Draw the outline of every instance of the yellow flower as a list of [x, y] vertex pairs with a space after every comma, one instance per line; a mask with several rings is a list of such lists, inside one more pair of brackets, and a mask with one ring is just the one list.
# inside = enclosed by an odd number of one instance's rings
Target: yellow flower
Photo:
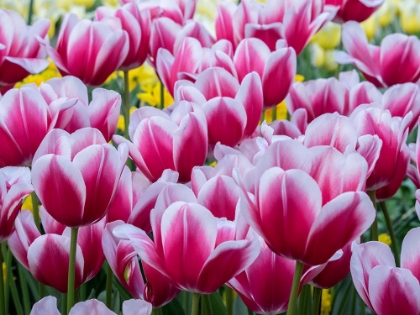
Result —
[[19, 88], [26, 84], [34, 83], [38, 86], [39, 86], [44, 82], [48, 81], [50, 79], [57, 77], [61, 77], [61, 76], [57, 69], [52, 61], [53, 60], [50, 60], [50, 64], [47, 69], [46, 69], [42, 72], [38, 74], [34, 74], [30, 75], [23, 80], [15, 84], [15, 88]]
[[119, 7], [119, 0], [102, 0], [102, 3], [107, 6], [114, 7], [114, 8]]
[[313, 43], [310, 47], [311, 51], [311, 62], [315, 67], [320, 68], [324, 66], [325, 62], [325, 50], [320, 47], [317, 43]]
[[378, 236], [378, 241], [383, 243], [387, 245], [391, 245], [391, 240], [390, 236], [386, 233], [383, 233]]
[[95, 2], [95, 0], [73, 0], [73, 3], [76, 5], [80, 6], [84, 6], [85, 8], [89, 8], [93, 6]]
[[420, 32], [420, 5], [414, 1], [406, 1], [400, 5], [400, 23], [401, 27], [405, 33], [410, 34], [415, 34]]
[[161, 83], [157, 83], [153, 85], [155, 86], [149, 85], [143, 85], [142, 88], [142, 92], [140, 92], [137, 96], [141, 101], [151, 106], [158, 107], [161, 105], [161, 90], [163, 87], [163, 107], [165, 108], [173, 104], [174, 101], [172, 97], [165, 87]]
[[395, 5], [391, 2], [387, 1], [385, 1], [374, 14], [378, 17], [377, 19], [381, 27], [385, 27], [389, 25], [395, 18], [397, 13], [397, 9]]
[[327, 50], [332, 49], [339, 45], [341, 38], [341, 25], [332, 22], [328, 22], [322, 29], [315, 34], [311, 40], [312, 43], [317, 43], [322, 49]]
[[2, 263], [3, 279], [3, 283], [7, 282], [6, 281], [7, 271], [6, 263], [4, 262]]
[[328, 289], [323, 289], [322, 291], [321, 310], [321, 315], [326, 315], [330, 313], [331, 312], [332, 304], [332, 296]]
[[378, 28], [378, 18], [376, 15], [372, 15], [372, 16], [363, 22], [360, 23], [360, 24], [362, 28], [365, 32], [366, 36], [367, 36], [368, 40], [372, 40], [375, 35]]
[[[125, 120], [124, 115], [120, 115], [119, 118], [117, 126], [118, 129], [122, 131], [125, 131]], [[137, 108], [133, 106], [133, 107], [130, 108], [130, 117], [131, 115]]]
[[33, 213], [33, 206], [32, 199], [32, 195], [28, 195], [24, 201], [21, 207], [21, 210], [27, 210]]

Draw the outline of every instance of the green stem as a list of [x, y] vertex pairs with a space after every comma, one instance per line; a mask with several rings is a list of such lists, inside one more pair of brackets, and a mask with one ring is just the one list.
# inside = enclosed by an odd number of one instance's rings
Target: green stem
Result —
[[248, 307], [248, 315], [253, 315], [254, 314]]
[[39, 202], [38, 195], [37, 197], [35, 190], [31, 195], [32, 200], [33, 212], [34, 220], [37, 227], [40, 232], [42, 233], [41, 231], [41, 227], [39, 209]]
[[[373, 223], [371, 227], [371, 240], [374, 241], [378, 241], [378, 227], [377, 214], [375, 214], [375, 218]], [[376, 210], [376, 194], [374, 190], [368, 192], [370, 198]]]
[[382, 201], [379, 203], [383, 213], [387, 226], [391, 240], [391, 247], [394, 254], [396, 263], [396, 267], [400, 267], [400, 258], [397, 241], [393, 227], [393, 226], [389, 213], [389, 211], [384, 201]]
[[313, 300], [314, 301], [313, 308], [313, 314], [315, 315], [319, 315], [320, 313], [321, 302], [322, 296], [322, 289], [320, 288], [314, 287]]
[[163, 315], [163, 313], [162, 308], [157, 308], [152, 310], [152, 315]]
[[310, 285], [304, 285], [302, 289], [301, 293], [298, 299], [299, 306], [298, 310], [298, 314], [301, 315], [309, 314], [308, 313], [308, 306], [310, 310], [310, 301], [312, 293], [311, 294], [311, 289]]
[[[14, 305], [17, 313], [17, 315], [24, 315], [23, 309], [22, 308], [22, 304], [20, 300], [16, 285], [15, 281], [12, 279], [11, 278], [10, 284], [10, 288]], [[7, 275], [12, 278], [13, 276], [10, 271], [10, 275]]]
[[125, 136], [128, 140], [129, 138], [129, 128], [130, 108], [130, 100], [129, 81], [129, 70], [125, 70], [124, 72], [123, 70], [124, 76], [124, 111], [125, 131]]
[[226, 297], [226, 301], [227, 315], [232, 315], [233, 313], [234, 295], [234, 290], [229, 287], [225, 286]]
[[275, 107], [272, 107], [272, 122], [276, 121], [277, 119], [277, 106], [273, 106]]
[[33, 12], [34, 0], [30, 0], [28, 14], [28, 25], [31, 25], [32, 21]]
[[24, 311], [25, 314], [29, 314], [31, 309], [30, 301], [29, 296], [29, 292], [28, 288], [27, 283], [24, 272], [24, 267], [19, 263], [17, 263], [18, 272], [21, 290], [22, 292], [23, 301]]
[[66, 314], [67, 304], [67, 299], [66, 299], [67, 297], [65, 293], [62, 293], [61, 296], [61, 314]]
[[113, 273], [111, 268], [109, 264], [108, 264], [107, 268], [107, 272], [106, 289], [106, 306], [110, 309], [111, 309], [112, 295], [112, 289]]
[[293, 281], [292, 287], [290, 295], [288, 307], [287, 311], [287, 315], [294, 315], [295, 313], [296, 302], [298, 295], [300, 283], [301, 278], [303, 270], [303, 263], [299, 261], [296, 261], [296, 263]]
[[199, 313], [199, 306], [200, 296], [202, 296], [198, 293], [193, 293], [192, 307], [191, 314], [192, 315], [198, 315]]
[[164, 107], [165, 102], [164, 101], [164, 86], [163, 82], [160, 82], [160, 109], [163, 109]]
[[5, 295], [5, 309], [7, 315], [9, 312], [9, 295], [11, 287], [11, 282], [13, 281], [12, 266], [12, 259], [13, 257], [11, 252], [8, 248], [6, 242], [4, 242], [2, 246], [3, 257], [7, 257], [5, 259], [6, 272], [5, 279], [6, 279], [5, 284], [5, 289], [4, 287], [5, 292], [4, 297]]
[[68, 279], [67, 302], [67, 314], [69, 313], [71, 308], [74, 306], [75, 282], [75, 265], [76, 257], [77, 241], [78, 229], [77, 227], [75, 228], [71, 228], [71, 236], [70, 253], [69, 262]]
[[6, 315], [5, 302], [5, 296], [4, 287], [5, 289], [4, 282], [3, 263], [4, 262], [2, 250], [2, 244], [0, 244], [0, 315]]

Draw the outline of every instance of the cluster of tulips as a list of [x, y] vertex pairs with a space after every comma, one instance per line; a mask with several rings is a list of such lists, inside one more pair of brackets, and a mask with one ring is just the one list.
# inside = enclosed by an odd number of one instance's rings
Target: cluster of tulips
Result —
[[[156, 314], [234, 314], [236, 300], [241, 299], [242, 312], [266, 314], [320, 314], [322, 289], [334, 287], [350, 274], [363, 305], [342, 314], [402, 314], [420, 314], [420, 228], [413, 228], [405, 235], [400, 252], [391, 224], [387, 224], [393, 247], [378, 242], [378, 210], [390, 221], [385, 201], [394, 196], [407, 176], [420, 189], [420, 139], [408, 146], [407, 137], [417, 127], [420, 114], [420, 41], [417, 37], [391, 33], [377, 46], [370, 44], [359, 24], [380, 7], [384, 0], [283, 0], [220, 2], [215, 21], [215, 36], [194, 18], [195, 0], [157, 1], [121, 1], [121, 8], [97, 7], [93, 21], [70, 14], [64, 17], [54, 46], [48, 38], [49, 20], [39, 20], [29, 27], [16, 12], [0, 9], [0, 228], [0, 315], [17, 314], [47, 315], [68, 314], [114, 314], [135, 315]], [[298, 57], [315, 33], [330, 21], [342, 23], [342, 51], [335, 56], [338, 63], [354, 65], [354, 70], [337, 73], [337, 77], [295, 82]], [[130, 114], [129, 72], [146, 62], [150, 63], [175, 101], [166, 110], [144, 105]], [[48, 67], [48, 55], [64, 77], [13, 88], [17, 82]], [[265, 122], [261, 119], [264, 111], [275, 107], [285, 100], [290, 119]], [[124, 72], [124, 93], [99, 88], [117, 69]], [[97, 276], [107, 270], [106, 286], [96, 287], [87, 299], [81, 292]], [[18, 281], [24, 305], [7, 301]], [[125, 134], [116, 133], [120, 113], [125, 116]], [[32, 197], [32, 211], [21, 210], [23, 200]], [[34, 278], [39, 284], [38, 290], [27, 292]], [[97, 299], [104, 289], [106, 305]], [[20, 280], [12, 278], [18, 268]], [[420, 190], [414, 195], [420, 203]], [[121, 296], [132, 297], [121, 303]]]

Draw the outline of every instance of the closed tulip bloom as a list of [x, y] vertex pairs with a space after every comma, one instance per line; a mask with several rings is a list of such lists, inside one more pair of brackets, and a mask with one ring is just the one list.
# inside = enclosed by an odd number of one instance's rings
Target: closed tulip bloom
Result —
[[[151, 12], [151, 16], [153, 20], [161, 17], [165, 17], [171, 19], [176, 23], [182, 25], [186, 22], [192, 19], [195, 12], [196, 4], [196, 0], [158, 0], [160, 1], [152, 0], [148, 0], [137, 2], [138, 6], [143, 9], [147, 9]], [[131, 2], [136, 2], [135, 0], [121, 0], [121, 3], [124, 4]]]
[[271, 250], [261, 238], [259, 239], [261, 248], [260, 253], [255, 261], [246, 269], [241, 273], [229, 281], [227, 285], [235, 290], [249, 309], [258, 314], [278, 314], [286, 311], [288, 304], [296, 262], [278, 255], [271, 251]]
[[389, 87], [393, 85], [409, 82], [417, 82], [420, 77], [420, 40], [415, 36], [409, 36], [397, 33], [385, 36], [380, 45], [376, 46], [369, 44], [364, 32], [358, 23], [354, 22], [348, 22], [343, 25], [343, 45], [348, 53], [341, 52], [336, 55], [337, 62], [344, 64], [351, 63], [363, 73], [367, 80], [379, 87]]
[[109, 17], [115, 17], [119, 19], [121, 23], [121, 29], [127, 32], [129, 43], [129, 49], [124, 61], [119, 68], [122, 70], [128, 70], [136, 68], [142, 65], [146, 59], [149, 49], [151, 19], [149, 10], [143, 9], [141, 11], [136, 3], [129, 3], [114, 11], [107, 7], [100, 7], [95, 10], [96, 19], [100, 21]]
[[95, 86], [100, 85], [116, 70], [123, 64], [127, 55], [129, 48], [128, 36], [126, 32], [120, 29], [113, 30], [110, 25], [101, 21], [79, 20], [75, 14], [67, 14], [63, 19], [57, 41], [57, 46], [55, 50], [45, 41], [41, 41], [47, 50], [49, 55], [63, 76], [68, 75], [72, 75], [77, 77], [82, 80], [84, 84]]
[[353, 253], [351, 258], [350, 267], [354, 285], [361, 298], [372, 311], [379, 315], [389, 315], [401, 312], [404, 314], [418, 314], [420, 311], [420, 289], [419, 280], [420, 276], [418, 263], [420, 260], [420, 252], [418, 246], [418, 239], [420, 236], [420, 229], [416, 228], [409, 231], [403, 240], [401, 254], [401, 268], [397, 268], [390, 247], [380, 242], [371, 242], [360, 244], [353, 243], [352, 249]]
[[0, 221], [0, 243], [8, 239], [14, 231], [14, 222], [20, 210], [22, 202], [22, 199], [29, 195], [33, 190], [31, 183], [30, 170], [25, 167], [6, 167], [0, 169], [0, 192], [1, 196]]
[[[119, 237], [129, 238], [136, 251], [144, 262], [167, 276], [178, 289], [205, 294], [213, 293], [225, 283], [248, 267], [257, 258], [259, 251], [258, 239], [236, 239], [234, 223], [224, 220], [217, 220], [208, 209], [198, 204], [179, 201], [171, 204], [166, 210], [156, 209], [152, 210], [151, 217], [154, 239], [154, 243], [145, 232], [129, 225], [123, 225], [114, 229], [114, 234]], [[181, 241], [184, 246], [179, 246]]]
[[362, 22], [369, 18], [384, 2], [384, 0], [326, 0], [325, 3], [327, 5], [337, 6], [339, 9], [336, 14], [335, 21], [340, 22], [354, 21], [358, 22]]
[[131, 115], [129, 131], [131, 142], [120, 136], [114, 136], [115, 143], [125, 143], [128, 145], [130, 156], [139, 168], [151, 181], [155, 181], [160, 178], [166, 169], [170, 169], [179, 172], [179, 181], [184, 182], [189, 181], [192, 168], [195, 166], [204, 164], [207, 154], [207, 123], [202, 109], [196, 104], [188, 102], [181, 102], [173, 111], [170, 115], [155, 108], [149, 107], [143, 107], [137, 110]]
[[117, 188], [128, 154], [126, 145], [122, 144], [116, 149], [108, 143], [96, 144], [96, 133], [94, 129], [80, 130], [71, 136], [64, 131], [57, 131], [47, 138], [40, 148], [40, 152], [32, 168], [32, 179], [35, 190], [46, 210], [52, 217], [62, 224], [69, 227], [78, 227], [91, 224], [100, 220], [106, 215], [111, 201]]
[[[95, 299], [90, 300], [76, 303], [71, 309], [69, 315], [83, 315], [87, 314], [102, 315], [117, 315], [106, 307], [105, 304]], [[48, 296], [35, 303], [31, 311], [30, 315], [61, 315], [57, 307], [57, 301], [55, 297], [51, 296]], [[148, 302], [141, 300], [134, 300], [130, 300], [124, 301], [122, 306], [123, 310], [122, 315], [150, 315], [152, 312], [152, 306]]]
[[[53, 287], [57, 290], [63, 293], [67, 292], [68, 279], [67, 278], [70, 254], [70, 228], [67, 228], [55, 220], [41, 207], [41, 221], [46, 234], [41, 235], [36, 226], [31, 211], [22, 211], [16, 220], [16, 231], [13, 233], [8, 242], [10, 249], [16, 258], [39, 282]], [[101, 240], [104, 227], [104, 220], [95, 224], [80, 228], [77, 243], [75, 273], [75, 286], [76, 288], [85, 282], [93, 278], [100, 270], [104, 261], [104, 257], [101, 244]]]
[[26, 25], [24, 20], [17, 12], [0, 9], [0, 23], [1, 27], [0, 32], [0, 85], [13, 85], [17, 82], [21, 81], [31, 73], [39, 73], [49, 66], [49, 61], [45, 59], [46, 55], [42, 50], [36, 38], [46, 38], [50, 24], [49, 20], [45, 19], [40, 19], [31, 26]]

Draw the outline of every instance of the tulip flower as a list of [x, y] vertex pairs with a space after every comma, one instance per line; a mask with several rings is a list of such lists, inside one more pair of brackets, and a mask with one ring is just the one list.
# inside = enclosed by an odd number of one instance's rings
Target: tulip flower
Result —
[[198, 75], [194, 84], [186, 80], [182, 80], [177, 82], [175, 87], [177, 100], [185, 100], [195, 102], [202, 106], [207, 120], [208, 128], [208, 140], [212, 146], [218, 142], [232, 147], [238, 144], [242, 140], [252, 135], [258, 125], [263, 106], [263, 95], [260, 77], [254, 72], [248, 74], [240, 84], [236, 78], [223, 68], [216, 67], [207, 69]]
[[326, 0], [325, 3], [327, 5], [337, 6], [339, 9], [335, 17], [335, 22], [344, 22], [351, 21], [362, 22], [369, 18], [384, 2], [384, 0]]
[[128, 145], [130, 156], [139, 168], [151, 181], [155, 181], [160, 178], [165, 169], [169, 169], [177, 171], [181, 182], [185, 182], [189, 181], [191, 171], [194, 166], [204, 164], [207, 154], [207, 126], [205, 117], [202, 109], [196, 104], [188, 102], [181, 102], [173, 111], [170, 116], [167, 114], [155, 108], [149, 107], [143, 107], [135, 111], [131, 116], [129, 128], [129, 133], [132, 143], [121, 136], [114, 136], [113, 140], [117, 143], [125, 143]]
[[27, 85], [19, 89], [13, 89], [8, 91], [0, 100], [0, 141], [3, 147], [0, 153], [0, 166], [30, 166], [34, 155], [44, 137], [55, 125], [59, 116], [63, 115], [76, 104], [76, 99], [66, 99], [62, 98], [53, 101], [48, 104], [43, 97], [38, 88], [34, 85]]
[[46, 40], [41, 42], [46, 48], [49, 55], [63, 76], [68, 75], [76, 76], [86, 84], [95, 86], [100, 85], [116, 70], [123, 64], [127, 55], [129, 48], [128, 36], [126, 32], [120, 29], [113, 30], [107, 23], [101, 21], [79, 20], [75, 14], [67, 14], [63, 19], [57, 41], [57, 48], [53, 49]]
[[261, 250], [259, 255], [255, 261], [246, 269], [228, 282], [228, 286], [235, 290], [249, 309], [258, 314], [276, 314], [286, 312], [292, 285], [294, 271], [296, 262], [278, 255], [271, 251], [265, 242], [260, 238], [260, 242]]
[[89, 104], [87, 87], [83, 84], [81, 80], [72, 76], [67, 76], [63, 78], [55, 78], [42, 83], [40, 87], [40, 91], [47, 103], [50, 104], [58, 100], [77, 100], [76, 104], [69, 110], [60, 113], [55, 124], [55, 128], [63, 129], [70, 133], [86, 127], [92, 127], [98, 129], [103, 135], [106, 141], [110, 141], [115, 132], [117, 127], [121, 104], [121, 98], [120, 94], [114, 91], [101, 88], [97, 88], [92, 91], [92, 100]]
[[341, 52], [336, 54], [336, 59], [338, 63], [345, 64], [351, 63], [361, 71], [367, 80], [379, 87], [389, 87], [396, 84], [411, 82], [415, 83], [420, 77], [420, 40], [415, 36], [409, 36], [402, 34], [391, 34], [384, 37], [380, 46], [376, 46], [369, 44], [364, 32], [358, 23], [350, 21], [343, 25], [343, 44], [348, 53]]
[[10, 237], [14, 230], [14, 222], [19, 212], [22, 203], [22, 199], [29, 195], [34, 190], [31, 184], [30, 171], [28, 168], [20, 167], [6, 167], [0, 169], [0, 185], [1, 197], [0, 220], [0, 244]]
[[388, 245], [378, 242], [370, 242], [362, 244], [353, 243], [352, 248], [353, 253], [351, 258], [350, 269], [355, 287], [360, 296], [369, 308], [377, 314], [384, 315], [390, 315], [399, 312], [406, 314], [418, 314], [420, 311], [420, 291], [419, 278], [420, 278], [418, 262], [420, 261], [420, 253], [417, 241], [420, 236], [420, 229], [416, 228], [409, 231], [405, 237], [402, 244], [401, 259], [401, 268], [395, 267], [395, 260]]
[[127, 32], [129, 43], [129, 48], [127, 56], [119, 68], [122, 70], [128, 70], [136, 68], [142, 65], [146, 59], [148, 53], [150, 36], [151, 19], [149, 10], [143, 9], [141, 11], [136, 3], [127, 3], [119, 9], [115, 11], [107, 7], [100, 7], [95, 10], [95, 14], [96, 20], [100, 21], [110, 17], [114, 17], [118, 18], [121, 24], [121, 29]]
[[46, 55], [40, 48], [40, 45], [36, 39], [37, 37], [46, 38], [50, 24], [49, 20], [45, 19], [40, 19], [31, 26], [28, 26], [20, 15], [13, 11], [0, 9], [0, 25], [2, 25], [0, 32], [0, 85], [13, 85], [17, 82], [21, 81], [31, 73], [39, 73], [49, 66], [49, 61], [45, 59]]
[[157, 270], [142, 262], [143, 270], [146, 276], [147, 282], [144, 284], [136, 251], [134, 249], [129, 240], [122, 240], [115, 237], [112, 233], [114, 228], [125, 223], [121, 221], [117, 221], [107, 224], [102, 240], [102, 245], [105, 256], [113, 272], [119, 281], [133, 297], [144, 299], [152, 304], [156, 308], [160, 307], [170, 302], [180, 291], [172, 286], [169, 279]]
[[[73, 306], [69, 314], [70, 315], [100, 314], [107, 315], [117, 315], [106, 307], [105, 304], [95, 299], [91, 299], [91, 300], [80, 302]], [[55, 297], [51, 296], [48, 296], [35, 303], [30, 314], [31, 315], [60, 315], [59, 311], [57, 308], [57, 301]], [[148, 302], [141, 300], [128, 300], [123, 302], [123, 315], [150, 315], [152, 312], [152, 306]]]
[[32, 181], [38, 196], [46, 210], [55, 220], [68, 227], [78, 227], [88, 225], [99, 221], [106, 215], [110, 203], [117, 188], [127, 157], [127, 148], [124, 144], [119, 146], [118, 151], [108, 143], [96, 144], [97, 132], [93, 129], [83, 129], [71, 135], [64, 131], [58, 130], [44, 140], [44, 144], [40, 148], [40, 152], [32, 167]]
[[[208, 209], [198, 204], [179, 201], [171, 204], [166, 210], [156, 208], [150, 212], [154, 238], [154, 243], [145, 232], [130, 225], [123, 225], [114, 229], [114, 235], [121, 238], [128, 238], [143, 261], [168, 277], [178, 289], [205, 294], [213, 293], [225, 283], [248, 267], [257, 258], [259, 251], [258, 239], [236, 239], [234, 224], [222, 219], [217, 220]], [[179, 246], [180, 242], [184, 245]]]
[[[57, 290], [63, 293], [67, 293], [67, 271], [69, 267], [70, 247], [70, 228], [67, 228], [56, 221], [41, 206], [40, 211], [42, 224], [46, 234], [41, 235], [36, 226], [31, 212], [27, 211], [22, 211], [18, 216], [16, 220], [16, 231], [13, 233], [8, 242], [10, 249], [16, 258], [39, 282], [53, 287]], [[76, 251], [75, 278], [75, 288], [91, 279], [100, 271], [104, 260], [104, 256], [100, 245], [104, 226], [104, 220], [95, 224], [80, 228]]]
[[[265, 154], [258, 162], [254, 170], [247, 172], [242, 185], [244, 193], [240, 200], [239, 206], [247, 221], [265, 241], [275, 253], [311, 266], [319, 265], [325, 263], [338, 251], [365, 232], [374, 220], [376, 212], [367, 194], [363, 192], [367, 171], [367, 162], [357, 153], [341, 153], [331, 146], [317, 146], [307, 149], [297, 140], [276, 141], [268, 148]], [[334, 233], [334, 239], [329, 236]]]
[[[259, 75], [261, 79], [264, 97], [264, 107], [270, 107], [277, 105], [285, 98], [294, 79], [296, 72], [296, 54], [292, 47], [280, 47], [273, 52], [271, 52], [267, 45], [261, 40], [256, 38], [248, 38], [241, 41], [236, 49], [233, 59], [235, 67], [237, 71], [240, 83], [246, 75], [255, 70]], [[278, 44], [282, 44], [281, 40]]]
[[[157, 19], [160, 17], [164, 17], [168, 18], [172, 20], [176, 23], [181, 25], [188, 21], [192, 19], [195, 12], [196, 4], [196, 0], [166, 0], [154, 1], [147, 0], [138, 3], [139, 7], [143, 9], [148, 9], [151, 13], [153, 20]], [[136, 2], [133, 0], [121, 0], [121, 3], [125, 4], [131, 2]]]

